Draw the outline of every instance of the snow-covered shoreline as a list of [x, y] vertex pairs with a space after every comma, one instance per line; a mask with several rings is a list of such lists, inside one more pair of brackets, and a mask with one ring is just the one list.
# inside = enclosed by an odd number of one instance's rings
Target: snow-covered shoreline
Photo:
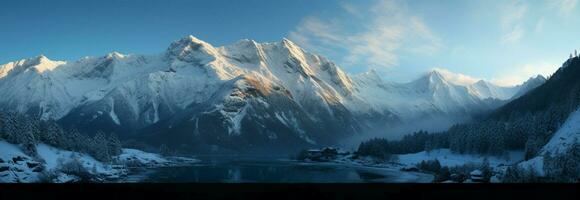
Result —
[[[401, 171], [401, 165], [397, 165], [396, 163], [370, 164], [360, 162], [356, 162], [357, 160], [352, 161], [354, 162], [342, 162], [338, 161], [324, 162], [319, 162], [305, 161], [307, 162], [300, 161], [300, 164], [307, 164], [325, 166], [338, 166], [354, 168], [359, 169], [369, 170], [375, 173], [387, 176], [389, 180], [385, 182], [404, 183], [430, 183], [434, 180], [434, 176], [431, 174], [419, 172], [409, 172]], [[375, 182], [381, 182], [381, 179], [379, 179]]]
[[[19, 145], [11, 144], [0, 140], [0, 164], [0, 183], [24, 183], [47, 182], [59, 183], [85, 181], [94, 182], [139, 182], [146, 178], [149, 172], [154, 172], [157, 168], [188, 166], [202, 162], [194, 158], [182, 157], [165, 157], [154, 153], [150, 153], [135, 149], [123, 149], [121, 154], [112, 158], [112, 163], [103, 163], [86, 154], [63, 150], [44, 144], [37, 144], [37, 156], [31, 156], [24, 153]], [[446, 149], [437, 149], [432, 151], [409, 154], [397, 155], [395, 160], [388, 162], [377, 160], [370, 157], [356, 157], [352, 154], [343, 154], [325, 162], [298, 161], [298, 165], [307, 165], [338, 166], [354, 168], [372, 171], [372, 173], [381, 174], [389, 178], [388, 182], [433, 182], [434, 174], [428, 172], [414, 171], [405, 171], [404, 169], [411, 166], [417, 166], [420, 162], [438, 159], [442, 166], [451, 167], [469, 164], [480, 164], [486, 160], [493, 169], [500, 170], [506, 166], [510, 166], [518, 163], [523, 164], [523, 152], [511, 152], [507, 155], [502, 157], [490, 157], [479, 155], [456, 154]], [[71, 172], [71, 167], [81, 168], [85, 175], [89, 176], [90, 180], [86, 180], [87, 177], [80, 177], [75, 171]], [[285, 160], [291, 162], [297, 162], [294, 160]]]
[[114, 157], [112, 163], [105, 163], [98, 161], [89, 155], [81, 153], [63, 150], [44, 144], [37, 144], [37, 156], [30, 156], [23, 152], [19, 146], [0, 140], [0, 175], [0, 183], [30, 183], [43, 182], [60, 183], [84, 181], [95, 182], [117, 182], [126, 178], [133, 170], [186, 165], [199, 162], [197, 159], [184, 157], [167, 157], [134, 149], [124, 149], [120, 155]]
[[[509, 166], [516, 165], [524, 161], [524, 151], [511, 151], [502, 156], [488, 156], [476, 154], [460, 154], [451, 152], [449, 149], [436, 149], [429, 152], [424, 151], [416, 153], [408, 154], [393, 155], [392, 160], [388, 161], [381, 160], [370, 157], [356, 156], [350, 153], [346, 154], [340, 154], [331, 159], [326, 159], [322, 161], [312, 161], [308, 159], [305, 161], [299, 161], [307, 164], [326, 165], [341, 165], [349, 167], [360, 167], [368, 169], [376, 169], [385, 170], [398, 173], [401, 177], [402, 182], [433, 182], [435, 179], [435, 173], [423, 171], [417, 168], [421, 162], [431, 161], [436, 160], [440, 162], [441, 167], [459, 167], [467, 165], [476, 166], [482, 165], [486, 161], [495, 173], [502, 173]], [[422, 177], [424, 178], [414, 179], [408, 177]], [[428, 180], [424, 176], [429, 176], [432, 178]], [[412, 168], [417, 170], [408, 170]]]

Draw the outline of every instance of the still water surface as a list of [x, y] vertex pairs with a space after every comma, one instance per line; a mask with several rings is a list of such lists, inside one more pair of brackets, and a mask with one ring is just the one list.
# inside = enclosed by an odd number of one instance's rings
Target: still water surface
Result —
[[411, 172], [402, 172], [396, 169], [390, 169], [370, 167], [366, 167], [331, 163], [306, 163], [281, 159], [265, 158], [204, 158], [200, 163], [189, 166], [169, 167], [153, 169], [141, 174], [140, 182], [190, 182], [213, 183], [213, 182], [226, 183], [260, 182], [275, 183], [353, 183], [376, 182], [427, 182], [431, 181], [433, 177], [431, 175]]

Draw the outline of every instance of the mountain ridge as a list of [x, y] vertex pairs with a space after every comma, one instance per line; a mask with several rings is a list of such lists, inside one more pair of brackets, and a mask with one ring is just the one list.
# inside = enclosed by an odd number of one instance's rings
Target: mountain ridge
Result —
[[[159, 138], [166, 133], [174, 132], [184, 139], [237, 148], [235, 144], [225, 144], [224, 140], [244, 140], [248, 148], [266, 144], [273, 146], [280, 142], [279, 137], [307, 145], [333, 144], [340, 138], [361, 134], [370, 128], [385, 127], [402, 122], [408, 123], [415, 119], [444, 117], [457, 120], [492, 109], [496, 106], [470, 93], [468, 87], [452, 84], [436, 71], [425, 79], [403, 84], [384, 82], [376, 72], [371, 71], [366, 75], [349, 75], [333, 62], [322, 56], [310, 53], [286, 38], [279, 42], [259, 43], [252, 40], [242, 40], [230, 45], [215, 47], [190, 35], [174, 42], [163, 53], [151, 55], [124, 55], [114, 51], [102, 57], [87, 57], [73, 62], [51, 61], [43, 56], [36, 59], [45, 63], [51, 63], [35, 73], [13, 72], [13, 68], [33, 63], [21, 61], [0, 66], [0, 88], [8, 91], [6, 96], [0, 98], [0, 106], [44, 119], [55, 119], [68, 126], [94, 132], [97, 126], [99, 131], [122, 133], [126, 138], [147, 135], [151, 138]], [[183, 132], [202, 134], [193, 138]], [[20, 87], [11, 87], [11, 83], [19, 83]], [[277, 134], [270, 130], [285, 130]], [[179, 131], [172, 131], [173, 127], [178, 127]]]

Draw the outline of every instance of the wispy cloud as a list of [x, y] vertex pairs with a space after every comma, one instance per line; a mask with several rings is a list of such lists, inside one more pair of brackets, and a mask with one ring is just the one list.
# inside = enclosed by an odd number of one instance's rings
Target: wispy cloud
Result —
[[[504, 44], [511, 44], [519, 42], [527, 33], [526, 31], [532, 31], [537, 33], [541, 32], [546, 22], [546, 16], [556, 14], [565, 17], [569, 17], [576, 9], [579, 0], [548, 0], [537, 2], [532, 2], [520, 0], [511, 0], [502, 6], [501, 17], [501, 26], [504, 33], [501, 38], [501, 42]], [[529, 24], [534, 24], [533, 20], [537, 20], [534, 27]], [[536, 3], [534, 7], [530, 5]], [[527, 28], [526, 25], [530, 25]]]
[[308, 16], [289, 34], [289, 38], [301, 45], [313, 50], [330, 55], [335, 55], [339, 52], [344, 54], [342, 62], [351, 66], [363, 66], [368, 68], [383, 69], [398, 65], [400, 54], [405, 53], [430, 55], [438, 52], [443, 46], [442, 40], [436, 36], [420, 17], [412, 14], [408, 9], [404, 1], [392, 0], [380, 0], [371, 5], [361, 6], [345, 2], [341, 3], [345, 21], [340, 21], [335, 18], [325, 18], [321, 16]]
[[578, 0], [550, 0], [551, 6], [557, 8], [560, 12], [560, 13], [564, 15], [568, 15], [572, 13], [574, 10], [578, 2]]
[[519, 41], [522, 37], [524, 34], [524, 30], [520, 25], [513, 27], [510, 31], [504, 34], [501, 40], [503, 44], [515, 43]]
[[543, 31], [545, 22], [545, 18], [543, 17], [541, 18], [540, 18], [536, 24], [535, 29], [534, 27], [534, 32], [539, 33]]
[[524, 20], [529, 8], [528, 5], [523, 2], [518, 0], [514, 0], [505, 5], [502, 12], [501, 22], [502, 30], [505, 32], [500, 41], [505, 44], [509, 44], [518, 42], [524, 35], [525, 31], [523, 26]]

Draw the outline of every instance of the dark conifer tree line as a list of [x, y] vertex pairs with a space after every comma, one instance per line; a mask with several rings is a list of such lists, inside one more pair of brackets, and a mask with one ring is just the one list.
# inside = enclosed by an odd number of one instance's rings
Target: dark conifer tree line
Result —
[[[580, 58], [572, 56], [559, 70], [550, 77], [546, 83], [501, 107], [483, 120], [470, 123], [454, 125], [449, 130], [438, 133], [429, 133], [421, 131], [405, 136], [401, 141], [389, 141], [385, 139], [375, 138], [360, 144], [358, 153], [362, 155], [373, 156], [414, 153], [441, 148], [447, 148], [456, 153], [471, 153], [500, 156], [505, 154], [510, 150], [525, 150], [525, 160], [538, 156], [539, 152], [548, 142], [571, 114], [579, 108], [580, 98]], [[541, 181], [576, 182], [580, 180], [580, 148], [577, 140], [564, 154], [544, 156], [544, 168], [547, 174], [542, 178], [533, 170], [525, 169], [515, 166], [508, 169], [504, 178], [504, 182], [536, 182]], [[437, 167], [436, 163], [422, 163], [421, 166], [431, 169], [424, 166], [433, 166]]]
[[361, 143], [359, 150], [365, 152], [382, 152], [377, 154], [398, 154], [415, 153], [440, 148], [448, 148], [455, 153], [471, 153], [502, 156], [510, 150], [524, 150], [526, 159], [536, 156], [541, 148], [548, 142], [565, 121], [571, 113], [578, 109], [580, 102], [580, 79], [577, 78], [580, 73], [580, 58], [574, 57], [569, 60], [541, 86], [514, 100], [490, 114], [487, 119], [470, 123], [454, 125], [447, 131], [436, 133], [428, 133], [424, 131], [419, 131], [405, 136], [401, 141], [388, 141], [384, 139], [374, 139]]
[[120, 154], [122, 150], [121, 143], [115, 134], [106, 134], [99, 132], [93, 137], [81, 133], [74, 129], [66, 130], [62, 128], [59, 124], [52, 120], [41, 120], [25, 116], [26, 115], [11, 112], [0, 113], [0, 138], [10, 143], [21, 145], [26, 154], [34, 156], [37, 155], [36, 144], [43, 143], [61, 149], [89, 154], [99, 161], [110, 162], [112, 157]]

